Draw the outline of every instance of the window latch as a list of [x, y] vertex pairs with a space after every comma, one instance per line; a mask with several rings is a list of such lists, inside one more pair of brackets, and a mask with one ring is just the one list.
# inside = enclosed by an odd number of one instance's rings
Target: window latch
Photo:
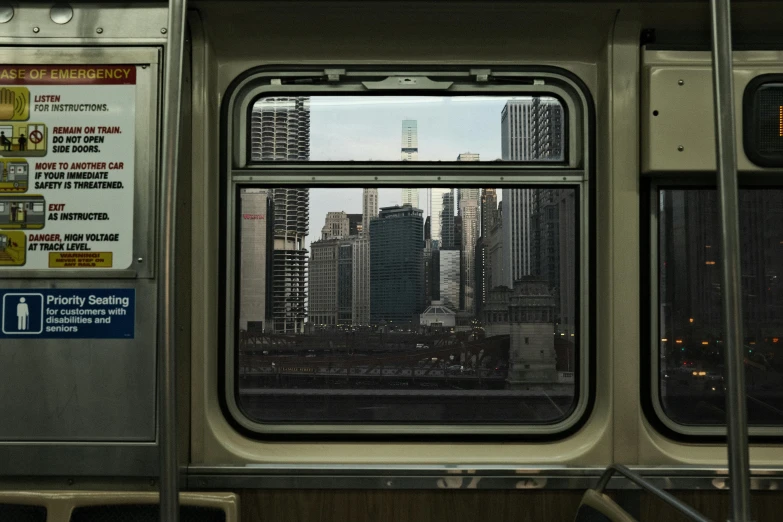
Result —
[[329, 82], [339, 82], [341, 77], [346, 73], [345, 69], [325, 69], [324, 72]]
[[427, 77], [423, 76], [390, 76], [385, 79], [380, 81], [363, 81], [362, 83], [366, 89], [399, 89], [422, 90], [448, 90], [454, 83], [450, 81], [434, 81]]
[[470, 69], [470, 75], [475, 77], [476, 83], [484, 83], [488, 82], [491, 75], [491, 69]]

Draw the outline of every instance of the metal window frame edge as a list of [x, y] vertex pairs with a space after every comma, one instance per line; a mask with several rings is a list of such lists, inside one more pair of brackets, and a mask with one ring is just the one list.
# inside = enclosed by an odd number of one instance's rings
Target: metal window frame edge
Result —
[[[593, 354], [590, 312], [591, 259], [590, 186], [594, 173], [590, 172], [590, 120], [588, 94], [566, 75], [550, 71], [498, 72], [498, 76], [528, 79], [548, 78], [553, 82], [492, 86], [476, 83], [469, 74], [455, 66], [443, 71], [435, 67], [404, 73], [394, 69], [375, 68], [370, 71], [348, 72], [345, 76], [359, 84], [357, 77], [415, 75], [460, 77], [465, 82], [447, 91], [469, 94], [518, 91], [522, 96], [528, 93], [556, 94], [567, 104], [569, 150], [567, 163], [544, 167], [539, 164], [488, 165], [465, 167], [421, 164], [413, 169], [405, 164], [389, 166], [355, 162], [336, 163], [332, 165], [264, 165], [254, 168], [248, 164], [247, 144], [247, 116], [252, 103], [264, 93], [288, 92], [299, 95], [355, 92], [358, 96], [369, 91], [356, 85], [342, 86], [332, 83], [318, 86], [302, 85], [283, 86], [271, 84], [271, 79], [283, 77], [311, 77], [324, 74], [324, 69], [318, 66], [294, 70], [266, 70], [244, 77], [224, 101], [230, 116], [225, 129], [228, 151], [224, 151], [225, 187], [225, 270], [224, 337], [217, 341], [224, 343], [224, 369], [222, 394], [230, 421], [258, 437], [292, 434], [304, 436], [424, 436], [511, 436], [556, 437], [582, 422], [590, 401], [590, 358]], [[523, 181], [531, 185], [561, 185], [573, 187], [578, 191], [579, 262], [577, 275], [580, 347], [579, 364], [578, 397], [574, 408], [564, 420], [550, 424], [481, 425], [419, 424], [350, 424], [258, 423], [245, 415], [237, 402], [235, 374], [235, 330], [236, 274], [234, 268], [237, 228], [237, 193], [239, 187], [273, 183], [321, 185], [341, 183], [378, 185], [407, 183], [427, 187], [454, 183], [475, 185], [492, 182], [502, 185]], [[465, 176], [469, 171], [473, 174], [483, 173], [482, 178], [469, 181]], [[373, 171], [373, 179], [359, 179], [363, 172]], [[438, 174], [451, 173], [452, 179], [438, 179]], [[415, 182], [406, 181], [405, 176], [415, 176]], [[352, 170], [347, 179], [345, 173]]]

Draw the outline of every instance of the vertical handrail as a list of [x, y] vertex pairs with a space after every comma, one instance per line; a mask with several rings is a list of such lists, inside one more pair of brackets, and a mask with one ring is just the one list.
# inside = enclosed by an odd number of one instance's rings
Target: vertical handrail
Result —
[[745, 385], [744, 381], [740, 257], [739, 235], [737, 165], [731, 29], [730, 0], [710, 0], [711, 16], [714, 110], [716, 138], [716, 150], [721, 220], [724, 346], [727, 386], [726, 398], [728, 453], [731, 499], [731, 522], [750, 522], [749, 483], [749, 459]]
[[160, 321], [158, 332], [158, 342], [160, 357], [159, 409], [160, 479], [160, 521], [165, 522], [179, 522], [179, 467], [177, 451], [176, 381], [175, 266], [174, 260], [177, 188], [177, 174], [179, 143], [180, 100], [187, 0], [169, 0], [167, 38], [164, 60], [165, 66], [163, 98], [160, 213], [161, 225], [158, 263], [159, 273], [158, 306]]

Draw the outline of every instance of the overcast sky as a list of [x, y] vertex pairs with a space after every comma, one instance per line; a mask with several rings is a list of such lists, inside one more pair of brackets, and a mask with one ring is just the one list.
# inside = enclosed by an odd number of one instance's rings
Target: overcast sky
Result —
[[[455, 161], [461, 152], [479, 153], [481, 161], [492, 161], [501, 158], [501, 112], [509, 98], [470, 97], [312, 97], [310, 101], [310, 161], [399, 161], [402, 136], [402, 121], [409, 118], [417, 121], [419, 161]], [[327, 212], [362, 213], [362, 189], [310, 189], [310, 234], [306, 245], [319, 238]], [[401, 204], [401, 189], [379, 189], [379, 207]], [[428, 191], [420, 188], [420, 205], [429, 215], [429, 207], [426, 203]]]

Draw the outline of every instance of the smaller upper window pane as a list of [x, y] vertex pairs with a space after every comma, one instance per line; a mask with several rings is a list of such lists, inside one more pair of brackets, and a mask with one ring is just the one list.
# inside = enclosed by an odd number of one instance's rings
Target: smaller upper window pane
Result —
[[326, 96], [290, 97], [270, 96], [258, 99], [252, 106], [250, 138], [250, 160], [256, 162], [281, 161], [317, 161], [321, 162], [370, 161], [398, 162], [403, 161], [441, 162], [467, 161], [560, 162], [565, 160], [566, 137], [565, 108], [557, 98], [542, 96]]

